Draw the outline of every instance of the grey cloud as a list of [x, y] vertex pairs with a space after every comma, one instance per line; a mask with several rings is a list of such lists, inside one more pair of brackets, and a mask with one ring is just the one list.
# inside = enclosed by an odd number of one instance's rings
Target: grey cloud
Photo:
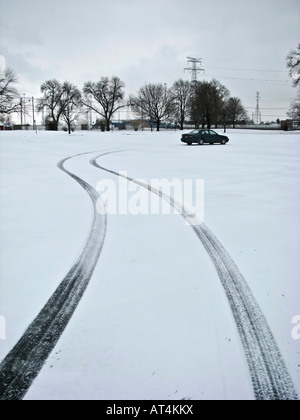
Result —
[[32, 65], [27, 58], [26, 55], [18, 54], [13, 54], [9, 52], [6, 48], [0, 45], [0, 52], [4, 57], [6, 61], [6, 65], [14, 69], [17, 75], [24, 75], [29, 81], [34, 82], [38, 80], [42, 80], [45, 75], [44, 71], [40, 67]]
[[[275, 85], [241, 81], [237, 82], [229, 78], [240, 77], [241, 73], [223, 68], [266, 69], [284, 69], [286, 56], [291, 48], [295, 48], [299, 42], [298, 18], [300, 11], [300, 0], [254, 0], [250, 3], [239, 0], [142, 0], [46, 0], [40, 2], [33, 0], [0, 0], [0, 35], [8, 63], [32, 81], [38, 82], [54, 77], [60, 80], [69, 80], [81, 86], [85, 75], [100, 77], [116, 74], [124, 80], [130, 93], [134, 93], [145, 82], [166, 82], [170, 84], [180, 77], [189, 78], [183, 72], [187, 55], [203, 57], [203, 68], [210, 67], [207, 73], [215, 77], [224, 76], [228, 79], [220, 79], [221, 83], [227, 85], [235, 96], [239, 96], [247, 105], [255, 101], [256, 90], [262, 90], [267, 101], [273, 101], [274, 96], [288, 104], [294, 91], [286, 88], [285, 94]], [[245, 78], [267, 76], [249, 72], [242, 74]], [[224, 69], [217, 72], [212, 70], [213, 66]]]

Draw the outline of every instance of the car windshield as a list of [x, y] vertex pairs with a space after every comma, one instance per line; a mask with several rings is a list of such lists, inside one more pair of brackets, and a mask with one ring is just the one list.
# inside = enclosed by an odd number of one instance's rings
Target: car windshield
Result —
[[199, 130], [194, 130], [189, 134], [199, 134]]

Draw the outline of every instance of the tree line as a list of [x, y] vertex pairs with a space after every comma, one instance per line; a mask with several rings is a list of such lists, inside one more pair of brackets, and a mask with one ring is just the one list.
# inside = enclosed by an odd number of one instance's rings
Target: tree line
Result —
[[[186, 119], [192, 120], [196, 127], [218, 125], [234, 124], [243, 119], [247, 119], [247, 114], [239, 98], [232, 98], [227, 88], [217, 81], [192, 83], [181, 79], [176, 81], [169, 89], [166, 84], [156, 83], [147, 83], [138, 90], [137, 94], [125, 99], [125, 83], [116, 76], [109, 78], [104, 76], [97, 82], [88, 81], [84, 85], [82, 91], [72, 83], [67, 82], [61, 83], [55, 79], [44, 82], [41, 86], [42, 97], [37, 100], [37, 110], [44, 113], [46, 117], [45, 122], [48, 129], [53, 130], [58, 130], [59, 123], [63, 121], [67, 124], [69, 133], [78, 115], [82, 110], [95, 112], [103, 120], [106, 131], [110, 130], [112, 118], [120, 109], [130, 106], [134, 115], [142, 121], [147, 121], [156, 126], [158, 132], [163, 121], [175, 121], [182, 130]], [[7, 84], [11, 87], [7, 91], [5, 101], [1, 102], [0, 113], [7, 113], [18, 112], [19, 107], [17, 91], [11, 86], [16, 82], [16, 78], [12, 70], [6, 70]]]
[[300, 44], [299, 42], [297, 49], [291, 50], [287, 57], [287, 65], [289, 72], [289, 74], [293, 82], [293, 87], [297, 88], [297, 97], [292, 101], [289, 112], [287, 114], [292, 120], [300, 122]]
[[[158, 83], [147, 83], [139, 89], [135, 95], [125, 98], [125, 84], [119, 77], [103, 77], [97, 82], [87, 81], [81, 90], [73, 84], [68, 82], [60, 83], [57, 79], [48, 80], [41, 85], [41, 97], [37, 102], [37, 110], [46, 114], [46, 124], [48, 129], [57, 130], [61, 120], [67, 124], [69, 133], [80, 112], [84, 110], [96, 113], [105, 125], [105, 130], [110, 131], [112, 118], [120, 109], [130, 106], [134, 115], [142, 121], [147, 121], [156, 126], [158, 132], [162, 122], [171, 120], [177, 124], [183, 129], [184, 123], [188, 120], [192, 121], [196, 128], [203, 127], [207, 128], [230, 125], [234, 127], [239, 122], [249, 118], [240, 98], [236, 97], [231, 97], [228, 89], [218, 81], [214, 79], [210, 82], [205, 81], [191, 82], [180, 79], [174, 82], [169, 89], [166, 84]], [[15, 87], [17, 80], [14, 70], [8, 69], [0, 70], [0, 114], [11, 114], [20, 110], [20, 102], [19, 95]], [[295, 86], [299, 85], [299, 45], [298, 50], [292, 50], [287, 59], [287, 64]]]

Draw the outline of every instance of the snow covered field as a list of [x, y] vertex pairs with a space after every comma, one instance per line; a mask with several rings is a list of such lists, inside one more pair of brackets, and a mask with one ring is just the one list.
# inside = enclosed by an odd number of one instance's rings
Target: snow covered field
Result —
[[[118, 184], [119, 178], [90, 164], [90, 160], [104, 153], [113, 152], [97, 159], [98, 164], [115, 172], [126, 171], [129, 177], [143, 179], [149, 184], [153, 178], [205, 179], [205, 223], [225, 248], [243, 275], [266, 319], [277, 343], [297, 391], [300, 395], [300, 341], [292, 337], [292, 318], [300, 314], [299, 266], [300, 232], [299, 218], [300, 134], [294, 133], [228, 130], [230, 141], [227, 145], [187, 146], [180, 142], [181, 132], [76, 132], [70, 136], [63, 132], [0, 132], [0, 314], [6, 320], [6, 340], [0, 340], [0, 361], [4, 359], [59, 285], [82, 251], [92, 222], [93, 208], [86, 192], [77, 182], [57, 167], [57, 163], [67, 157], [76, 156], [65, 162], [65, 168], [95, 188], [102, 179], [110, 179]], [[26, 395], [26, 399], [252, 399], [254, 395], [248, 365], [232, 312], [215, 266], [193, 230], [180, 215], [109, 215], [107, 219], [107, 230], [102, 252], [88, 287], [72, 318], [46, 363]]]

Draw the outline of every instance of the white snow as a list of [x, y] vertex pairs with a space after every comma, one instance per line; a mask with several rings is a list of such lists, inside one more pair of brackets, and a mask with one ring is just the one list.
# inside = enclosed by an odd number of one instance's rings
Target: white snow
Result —
[[[55, 290], [78, 256], [87, 237], [93, 212], [88, 195], [76, 182], [57, 168], [57, 162], [66, 157], [90, 151], [95, 153], [78, 156], [66, 162], [66, 167], [96, 188], [97, 183], [104, 177], [118, 182], [117, 177], [90, 166], [89, 159], [103, 152], [124, 150], [98, 159], [101, 165], [115, 171], [127, 171], [129, 177], [141, 178], [150, 183], [153, 178], [205, 179], [205, 222], [227, 250], [244, 276], [268, 321], [300, 395], [300, 341], [292, 338], [293, 318], [300, 314], [299, 267], [300, 232], [299, 219], [300, 136], [297, 132], [228, 130], [230, 141], [226, 146], [186, 146], [180, 142], [181, 132], [116, 132], [112, 133], [76, 132], [70, 136], [62, 132], [0, 132], [0, 315], [6, 320], [6, 340], [0, 340], [0, 361], [6, 355]], [[247, 365], [235, 324], [226, 297], [215, 269], [205, 250], [192, 230], [178, 214], [165, 215], [109, 215], [107, 235], [102, 253], [89, 286], [73, 317], [50, 357], [27, 394], [27, 399], [253, 399], [253, 393]]]

